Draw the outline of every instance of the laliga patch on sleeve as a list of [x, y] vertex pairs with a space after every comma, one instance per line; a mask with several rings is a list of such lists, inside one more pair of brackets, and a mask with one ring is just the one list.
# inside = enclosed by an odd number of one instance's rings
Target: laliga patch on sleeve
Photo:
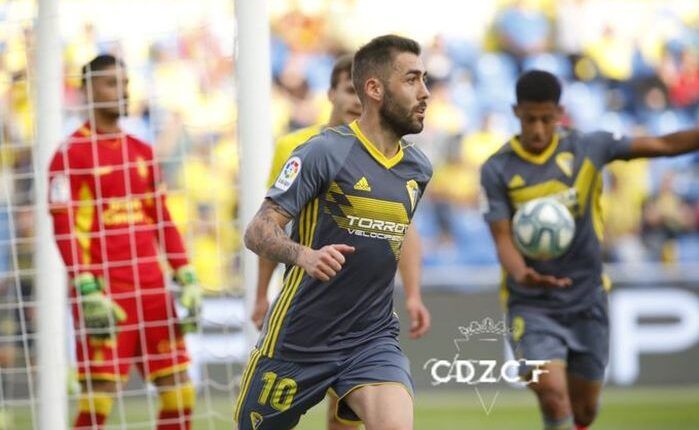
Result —
[[283, 191], [288, 190], [295, 180], [299, 174], [301, 169], [302, 163], [299, 157], [294, 156], [288, 160], [282, 169], [274, 185], [277, 188]]
[[70, 198], [70, 187], [68, 178], [62, 174], [58, 174], [53, 176], [50, 182], [49, 189], [49, 197], [50, 203], [65, 203], [69, 202]]
[[485, 188], [482, 186], [480, 187], [479, 198], [479, 209], [481, 214], [483, 215], [487, 214], [490, 210], [490, 207], [487, 195]]

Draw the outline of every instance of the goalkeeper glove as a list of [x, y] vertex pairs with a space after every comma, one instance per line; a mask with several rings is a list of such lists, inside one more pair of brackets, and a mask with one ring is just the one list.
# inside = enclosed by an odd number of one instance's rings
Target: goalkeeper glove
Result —
[[77, 276], [74, 280], [74, 285], [79, 295], [79, 302], [82, 309], [82, 316], [87, 332], [88, 336], [99, 339], [108, 339], [113, 337], [116, 332], [116, 323], [126, 320], [126, 314], [122, 307], [117, 304], [104, 294], [101, 283], [90, 273], [84, 273]]
[[181, 287], [179, 298], [179, 303], [186, 311], [186, 316], [180, 319], [180, 327], [184, 333], [196, 332], [198, 328], [198, 324], [201, 313], [202, 303], [202, 293], [197, 281], [193, 268], [189, 265], [185, 265], [176, 270], [175, 275], [175, 280]]

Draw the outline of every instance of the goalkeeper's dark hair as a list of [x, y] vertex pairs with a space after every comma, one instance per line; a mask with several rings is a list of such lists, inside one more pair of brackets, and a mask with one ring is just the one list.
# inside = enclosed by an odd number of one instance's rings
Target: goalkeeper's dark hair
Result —
[[351, 54], [346, 54], [337, 58], [332, 70], [331, 75], [330, 85], [331, 89], [335, 89], [339, 83], [341, 77], [345, 72], [349, 78], [351, 78], [352, 69], [353, 55]]
[[96, 72], [101, 71], [114, 66], [118, 65], [124, 68], [124, 62], [113, 55], [109, 54], [101, 54], [92, 59], [92, 60], [83, 66], [81, 70], [81, 86], [84, 88], [88, 79], [90, 74]]
[[414, 40], [395, 35], [384, 35], [373, 39], [358, 50], [354, 56], [351, 75], [356, 92], [359, 96], [360, 100], [364, 100], [364, 83], [371, 77], [376, 77], [385, 82], [387, 78], [389, 69], [396, 55], [405, 52], [412, 53], [416, 55], [420, 55], [421, 51], [420, 45]]
[[561, 84], [557, 77], [552, 73], [541, 70], [531, 70], [522, 74], [518, 79], [516, 85], [516, 95], [517, 103], [528, 102], [551, 102], [558, 104], [560, 100], [562, 89]]

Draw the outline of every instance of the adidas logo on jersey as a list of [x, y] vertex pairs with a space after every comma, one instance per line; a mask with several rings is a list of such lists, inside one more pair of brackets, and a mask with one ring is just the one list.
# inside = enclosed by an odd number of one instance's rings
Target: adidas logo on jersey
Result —
[[364, 177], [360, 178], [354, 186], [355, 191], [356, 190], [369, 192], [371, 191], [371, 187], [368, 182], [366, 178], [367, 177]]
[[523, 178], [519, 175], [515, 175], [510, 181], [508, 184], [508, 188], [516, 188], [521, 187], [525, 185], [525, 182]]

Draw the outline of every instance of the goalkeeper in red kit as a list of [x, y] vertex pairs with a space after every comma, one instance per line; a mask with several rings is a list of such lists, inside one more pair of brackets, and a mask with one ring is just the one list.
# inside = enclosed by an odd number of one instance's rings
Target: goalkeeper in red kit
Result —
[[[188, 261], [182, 239], [170, 216], [151, 147], [119, 129], [119, 119], [126, 111], [128, 99], [128, 81], [123, 63], [112, 55], [100, 55], [82, 68], [82, 85], [90, 119], [57, 150], [50, 165], [49, 206], [53, 221], [56, 242], [68, 270], [71, 283], [71, 302], [76, 335], [78, 373], [82, 390], [74, 429], [101, 429], [111, 410], [114, 396], [126, 380], [132, 365], [159, 390], [160, 403], [157, 430], [189, 429], [196, 393], [187, 373], [189, 362], [183, 334], [196, 328], [201, 306], [201, 293], [193, 271]], [[177, 283], [181, 286], [180, 303], [186, 314], [178, 318], [173, 297], [166, 288], [159, 260], [159, 248], [164, 251]]]

